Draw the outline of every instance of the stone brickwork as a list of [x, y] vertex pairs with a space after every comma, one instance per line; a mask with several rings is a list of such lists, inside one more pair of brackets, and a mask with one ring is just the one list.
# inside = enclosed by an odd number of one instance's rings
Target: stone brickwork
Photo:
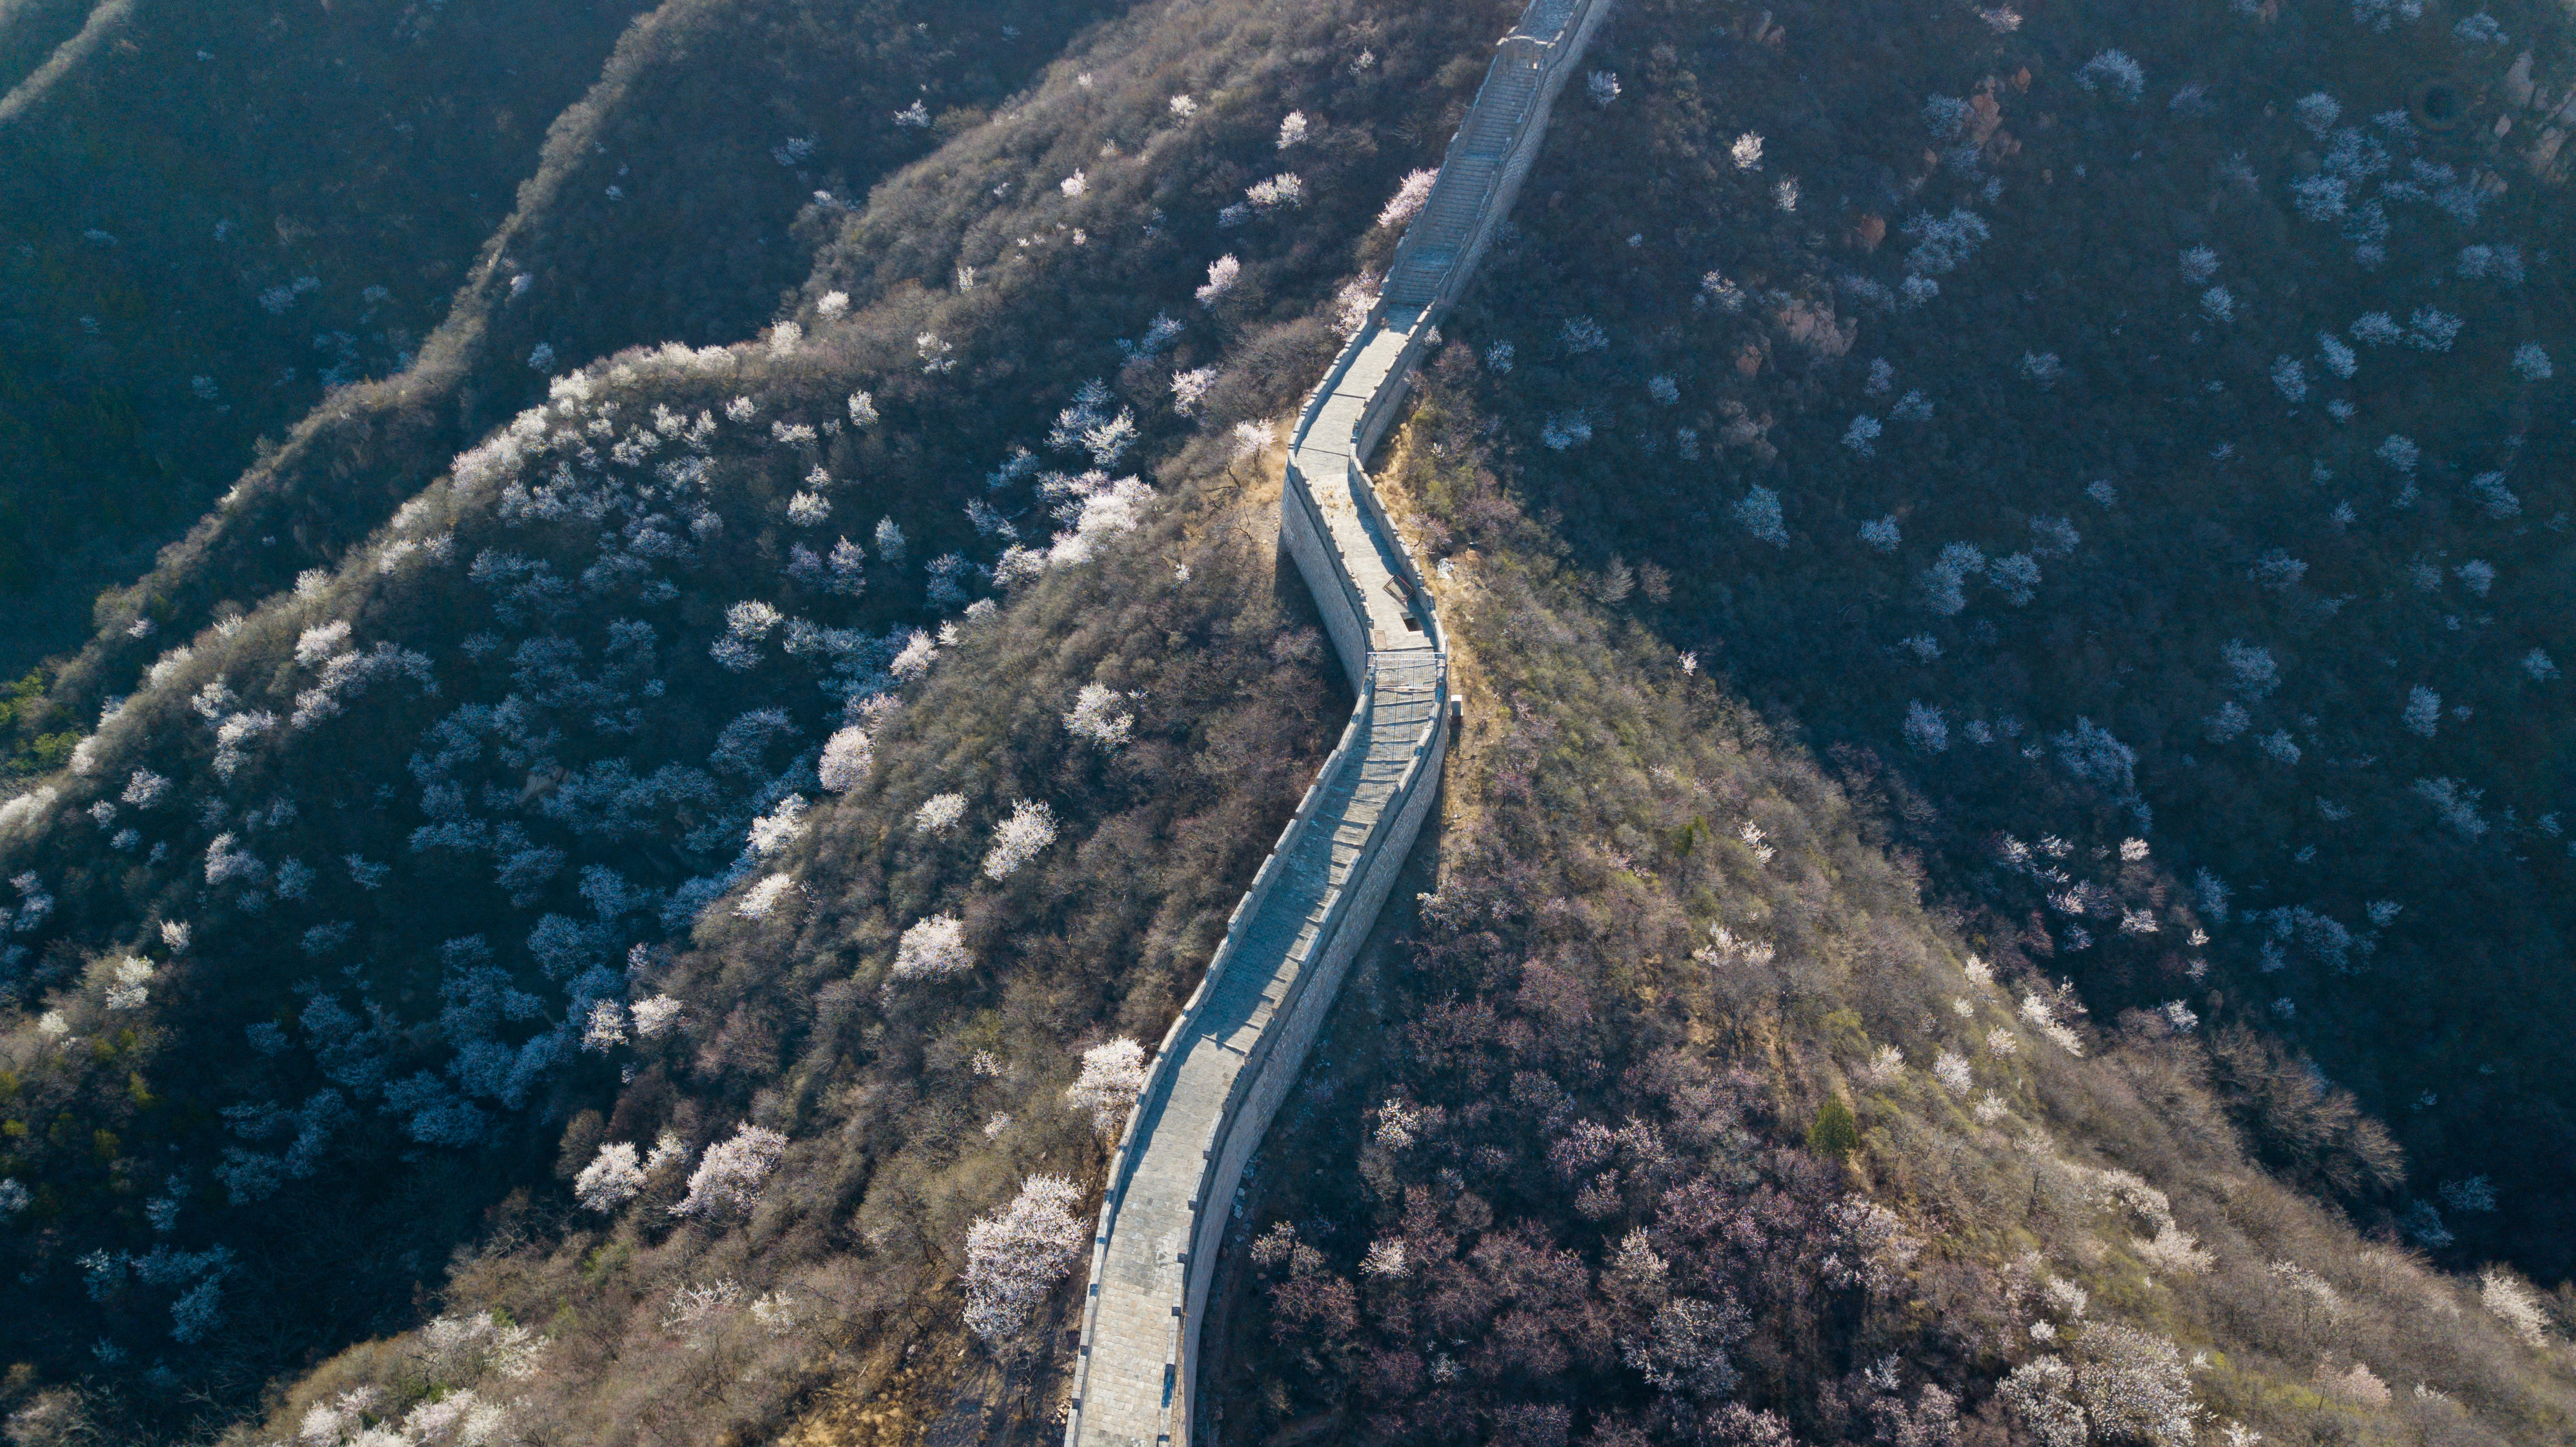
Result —
[[1288, 451], [1281, 502], [1283, 542], [1312, 591], [1358, 699], [1351, 723], [1238, 906], [1207, 973], [1166, 1034], [1113, 1159], [1094, 1242], [1065, 1447], [1188, 1447], [1200, 1320], [1241, 1172], [1300, 1070], [1345, 975], [1429, 813], [1449, 738], [1448, 654], [1431, 594], [1374, 493], [1363, 462], [1393, 417], [1434, 325], [1467, 279], [1535, 157], [1551, 106], [1603, 13], [1604, 0], [1534, 0], [1498, 52], [1427, 202], [1400, 245], [1378, 306], [1303, 409]]

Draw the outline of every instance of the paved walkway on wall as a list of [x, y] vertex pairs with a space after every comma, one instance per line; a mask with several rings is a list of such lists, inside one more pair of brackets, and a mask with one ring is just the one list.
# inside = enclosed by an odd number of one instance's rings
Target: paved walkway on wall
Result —
[[1386, 536], [1358, 489], [1367, 486], [1359, 435], [1366, 414], [1388, 388], [1406, 384], [1399, 370], [1421, 313], [1420, 308], [1389, 309], [1353, 342], [1351, 362], [1292, 444], [1290, 458], [1324, 517], [1332, 545], [1349, 571], [1370, 654], [1432, 648], [1397, 556], [1402, 543]]
[[1187, 1447], [1196, 1338], [1189, 1313], [1204, 1300], [1212, 1254], [1249, 1144], [1235, 1126], [1258, 1136], [1338, 985], [1337, 971], [1368, 926], [1436, 783], [1445, 738], [1446, 660], [1432, 601], [1378, 512], [1363, 462], [1426, 340], [1427, 324], [1455, 293], [1528, 167], [1550, 103], [1595, 17], [1592, 0], [1536, 0], [1503, 43], [1422, 213], [1404, 240], [1375, 316], [1345, 350], [1290, 443], [1283, 522], [1312, 497], [1324, 553], [1299, 556], [1310, 586], [1355, 617], [1359, 657], [1343, 656], [1359, 682], [1360, 704], [1350, 728], [1234, 920], [1205, 981], [1162, 1046], [1115, 1159], [1099, 1222], [1066, 1447]]
[[1243, 950], [1208, 996], [1205, 1018], [1175, 1047], [1184, 1051], [1170, 1090], [1138, 1124], [1141, 1149], [1104, 1261], [1082, 1404], [1080, 1443], [1152, 1443], [1165, 1436], [1179, 1387], [1177, 1368], [1187, 1285], [1181, 1254], [1188, 1249], [1208, 1160], [1246, 1055], [1314, 953], [1318, 931], [1381, 814], [1387, 810], [1436, 702], [1431, 650], [1421, 648], [1412, 667], [1379, 674], [1381, 694], [1337, 776], [1325, 780], [1326, 805], [1281, 863], [1286, 873], [1249, 925]]
[[1176, 1350], [1188, 1296], [1185, 1264], [1211, 1154], [1249, 1052], [1318, 951], [1319, 934], [1388, 810], [1440, 701], [1441, 658], [1389, 582], [1402, 578], [1393, 548], [1356, 493], [1350, 452], [1363, 407], [1393, 377], [1406, 340], [1400, 329], [1366, 346], [1292, 452], [1349, 572], [1369, 637], [1374, 680], [1355, 733], [1321, 784], [1315, 809], [1278, 863], [1279, 876], [1239, 935], [1195, 1018], [1167, 1049], [1180, 1053], [1169, 1091], [1149, 1098], [1132, 1130], [1135, 1170], [1118, 1204], [1099, 1278], [1081, 1406], [1079, 1444], [1153, 1444], [1170, 1430], [1182, 1353]]

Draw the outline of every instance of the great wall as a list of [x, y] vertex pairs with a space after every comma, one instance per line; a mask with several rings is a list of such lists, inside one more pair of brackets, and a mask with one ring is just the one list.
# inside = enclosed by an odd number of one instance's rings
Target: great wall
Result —
[[1238, 906], [1204, 977], [1165, 1035], [1113, 1157], [1095, 1234], [1065, 1438], [1066, 1447], [1187, 1447], [1203, 1310], [1243, 1169], [1301, 1068], [1350, 964], [1400, 871], [1436, 795], [1453, 719], [1446, 644], [1431, 593], [1378, 499], [1363, 463], [1390, 423], [1441, 316], [1463, 288], [1537, 156], [1552, 106], [1606, 10], [1606, 0], [1533, 0], [1498, 50], [1423, 208], [1402, 239], [1376, 306], [1303, 408], [1287, 451], [1281, 502], [1282, 540], [1313, 594], [1358, 697], [1352, 720]]

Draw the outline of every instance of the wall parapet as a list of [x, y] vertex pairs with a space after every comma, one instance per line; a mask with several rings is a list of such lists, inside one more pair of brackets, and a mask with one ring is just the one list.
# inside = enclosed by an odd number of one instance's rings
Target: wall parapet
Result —
[[1537, 155], [1552, 104], [1605, 10], [1607, 0], [1533, 0], [1498, 50], [1421, 213], [1402, 240], [1378, 303], [1301, 410], [1283, 468], [1282, 540], [1317, 602], [1358, 699], [1350, 722], [1233, 913], [1207, 971], [1164, 1035], [1113, 1154], [1093, 1240], [1065, 1447], [1188, 1447], [1200, 1323], [1238, 1182], [1312, 1044], [1429, 811], [1450, 737], [1449, 650], [1431, 591], [1377, 495], [1364, 461], [1392, 420], [1439, 319], [1463, 287]]

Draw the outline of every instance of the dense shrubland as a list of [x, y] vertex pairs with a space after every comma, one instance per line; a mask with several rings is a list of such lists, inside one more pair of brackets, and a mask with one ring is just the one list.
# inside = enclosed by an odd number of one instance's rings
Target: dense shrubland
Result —
[[56, 41], [81, 28], [90, 8], [32, 1], [0, 7], [0, 309], [0, 589], [16, 616], [0, 662], [12, 676], [87, 633], [92, 595], [143, 570], [253, 460], [256, 437], [282, 435], [328, 389], [409, 366], [534, 160], [549, 117], [577, 98], [638, 6], [612, 1], [546, 7], [378, 0], [323, 6], [137, 3], [102, 5], [92, 39], [34, 77]]
[[[2381, 717], [2344, 701], [2335, 628], [2394, 631], [2392, 599], [2336, 580], [2388, 565], [2390, 507], [2443, 528], [2437, 584], [2503, 608], [2550, 573], [2546, 349], [2559, 312], [2535, 201], [2413, 171], [2490, 132], [2378, 129], [2388, 174], [2304, 96], [2423, 38], [2331, 12], [2064, 21], [1880, 7], [1763, 13], [1639, 2], [1611, 27], [1388, 475], [1446, 589], [1476, 716], [1402, 968], [1366, 972], [1248, 1192], [1219, 1434], [1560, 1443], [2546, 1441], [2567, 1434], [2566, 1303], [2504, 1272], [2444, 1279], [2416, 1253], [2465, 1222], [2546, 1223], [2454, 1073], [2391, 1142], [2370, 1048], [2423, 1005], [2550, 1132], [2502, 1007], [2460, 1015], [2545, 951], [2555, 856], [2532, 846], [2555, 736], [2485, 737], [2499, 705], [2446, 673], [2397, 674]], [[1104, 1140], [1348, 703], [1271, 549], [1265, 449], [1392, 245], [1514, 6], [1145, 4], [1077, 36], [1088, 7], [932, 9], [670, 2], [631, 28], [408, 373], [335, 393], [147, 578], [103, 600], [92, 647], [6, 697], [31, 789], [0, 807], [0, 1315], [16, 1441], [905, 1441], [950, 1399], [1025, 1439], [1050, 1432]], [[2221, 769], [2337, 764], [2324, 823], [2357, 843], [2295, 890], [2293, 810]], [[2461, 396], [2521, 413], [2523, 464], [2481, 481], [2431, 414]], [[2462, 665], [2556, 643], [2537, 601], [2410, 646]], [[2330, 347], [2290, 286], [2385, 247]], [[2395, 849], [2407, 894], [2358, 856], [2429, 807], [2489, 831]], [[2292, 221], [2325, 177], [2420, 230]], [[2319, 440], [2318, 399], [2373, 407], [2357, 460]], [[2207, 188], [2075, 182], [2126, 154]], [[2117, 369], [2187, 355], [2192, 391]], [[2336, 1035], [2316, 1017], [2367, 992], [2376, 1011]], [[2421, 979], [2434, 943], [2494, 955]], [[2473, 208], [2480, 241], [2424, 238]]]
[[145, 577], [98, 600], [97, 637], [54, 678], [47, 702], [14, 710], [20, 769], [59, 764], [63, 735], [161, 650], [160, 629], [194, 630], [229, 603], [255, 601], [315, 565], [328, 566], [446, 468], [449, 456], [544, 392], [548, 375], [633, 344], [730, 341], [754, 331], [812, 262], [805, 218], [839, 215], [888, 169], [934, 146], [924, 129], [897, 123], [904, 101], [991, 102], [1020, 84], [1092, 7], [1075, 4], [1028, 6], [1012, 39], [984, 32], [981, 9], [866, 0], [820, 7], [670, 1], [635, 21], [588, 92], [556, 119], [506, 221], [489, 237], [405, 369], [343, 389], [291, 428]]
[[[56, 694], [104, 693], [102, 723], [0, 818], [9, 862], [6, 1208], [16, 1391], [93, 1375], [93, 1392], [22, 1399], [30, 1432], [148, 1435], [215, 1425], [299, 1354], [411, 1325], [422, 1292], [447, 1298], [449, 1333], [521, 1321], [546, 1336], [549, 1432], [615, 1437], [635, 1391], [682, 1390], [611, 1346], [631, 1329], [731, 1317], [733, 1282], [760, 1277], [758, 1338], [775, 1359], [724, 1392], [665, 1400], [653, 1430], [696, 1441], [712, 1422], [774, 1423], [809, 1389], [940, 1319], [895, 1309], [948, 1280], [969, 1218], [1009, 1195], [1005, 1161], [1087, 1173], [1093, 1126], [1037, 1061], [1112, 1033], [1153, 1039], [1323, 748], [1334, 706], [1314, 638], [1278, 620], [1265, 548], [1228, 519], [1241, 478], [1123, 542], [1173, 484], [1189, 496], [1253, 455], [1334, 342], [1318, 312], [1331, 289], [1393, 240], [1371, 222], [1476, 77], [1444, 64], [1500, 15], [1379, 24], [1358, 8], [1271, 19], [1183, 6], [1191, 27], [1110, 27], [1011, 112], [947, 145], [1010, 177], [947, 221], [968, 237], [1032, 235], [993, 260], [939, 257], [914, 278], [849, 269], [905, 193], [814, 226], [824, 263], [795, 314], [734, 347], [639, 347], [552, 378], [542, 399], [456, 455], [423, 464], [443, 422], [373, 451], [305, 454], [332, 499], [263, 476], [114, 612], [181, 595], [196, 636], [115, 626]], [[650, 1271], [610, 1290], [582, 1329], [502, 1292], [599, 1287], [595, 1239], [567, 1245], [577, 1205], [625, 1199]], [[253, 608], [229, 596], [277, 564], [230, 565], [256, 512], [312, 518], [311, 566]], [[507, 1381], [417, 1368], [431, 1337], [358, 1353], [402, 1412]], [[1302, 165], [1304, 202], [1234, 225], [1217, 217], [1258, 176]], [[993, 1067], [975, 1126], [925, 1083], [979, 1051]], [[380, 404], [436, 388], [434, 368], [375, 386]], [[1279, 161], [1281, 115], [1318, 116], [1293, 160]], [[803, 1221], [783, 1256], [758, 1224], [773, 1208]], [[938, 1047], [972, 1013], [975, 1051]], [[1222, 254], [1235, 287], [1199, 296]], [[354, 1403], [352, 1434], [394, 1408]], [[957, 689], [927, 714], [897, 700]]]
[[33, 74], [59, 46], [80, 30], [88, 8], [73, 0], [15, 0], [0, 9], [0, 91], [12, 90]]
[[[1626, 6], [1594, 60], [1620, 78], [1611, 104], [1567, 107], [1508, 241], [1449, 330], [1474, 342], [1528, 505], [1556, 515], [1609, 596], [1639, 595], [1674, 645], [1797, 727], [1923, 863], [1944, 906], [1973, 914], [1987, 955], [2065, 974], [2105, 1019], [2137, 1007], [2284, 1038], [2385, 1121], [2412, 1161], [2405, 1184], [2363, 1128], [2347, 1142], [2375, 1163], [2332, 1178], [2351, 1203], [2457, 1266], [2504, 1254], [2554, 1281], [2567, 1273], [2575, 1197], [2551, 1162], [2575, 1149], [2561, 990], [2575, 890], [2567, 831], [2569, 595], [2565, 192], [2544, 119], [2576, 74], [2562, 15], [2498, 4], [2487, 21], [2365, 4], [2207, 5], [2014, 12], [2011, 8]], [[2465, 110], [2451, 125], [2421, 104], [2435, 81]]]
[[[973, 626], [920, 689], [875, 724], [868, 778], [813, 810], [763, 867], [794, 883], [756, 911], [742, 890], [683, 945], [632, 970], [632, 994], [679, 1003], [674, 1023], [611, 1051], [628, 1081], [595, 1084], [562, 1130], [552, 1179], [526, 1179], [442, 1290], [447, 1316], [541, 1323], [546, 1340], [506, 1425], [529, 1441], [695, 1441], [768, 1428], [817, 1388], [880, 1381], [907, 1342], [953, 1336], [968, 1225], [1035, 1172], [1088, 1177], [1102, 1158], [1093, 1119], [1066, 1096], [1084, 1044], [1157, 1033], [1222, 930], [1236, 893], [1331, 740], [1337, 713], [1312, 627], [1281, 612], [1265, 511], [1238, 511], [1218, 453], [1173, 478], [1180, 499], [1158, 525], [1039, 580], [1009, 611]], [[283, 1436], [350, 1392], [377, 1391], [365, 1420], [392, 1423], [474, 1381], [409, 1367], [435, 1332], [357, 1349], [293, 1388], [270, 1418]], [[989, 877], [988, 846], [1016, 798], [1051, 802], [1055, 836], [1003, 879]], [[1061, 722], [1087, 684], [1118, 688], [1128, 736], [1108, 750]], [[958, 959], [907, 976], [904, 942], [918, 924], [953, 917]], [[962, 818], [923, 828], [924, 804], [961, 797]], [[769, 1154], [727, 1147], [760, 1130], [785, 1137]]]
[[1220, 1437], [1531, 1444], [2048, 1443], [2555, 1441], [2576, 1413], [2562, 1318], [2509, 1273], [2445, 1280], [2398, 1243], [2363, 1244], [2343, 1221], [2254, 1168], [2212, 1087], [2213, 1051], [2155, 1011], [2100, 1024], [2026, 960], [1999, 961], [1917, 903], [1924, 877], [1829, 775], [1656, 635], [1598, 602], [1602, 580], [1519, 512], [1490, 467], [1472, 357], [1455, 344], [1388, 477], [1450, 541], [1444, 607], [1469, 667], [1470, 734], [1449, 778], [1448, 823], [1410, 941], [1358, 981], [1257, 1165], [1239, 1231]]

